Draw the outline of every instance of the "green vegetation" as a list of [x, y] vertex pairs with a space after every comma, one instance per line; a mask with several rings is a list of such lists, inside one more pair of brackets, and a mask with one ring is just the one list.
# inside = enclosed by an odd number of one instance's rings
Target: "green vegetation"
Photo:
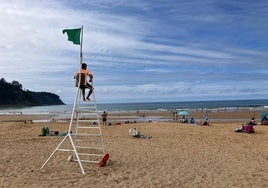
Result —
[[0, 105], [3, 106], [9, 106], [13, 105], [20, 106], [34, 106], [55, 105], [60, 105], [64, 104], [61, 100], [58, 95], [52, 93], [46, 92], [35, 92], [27, 90], [23, 90], [22, 85], [17, 81], [12, 81], [12, 83], [8, 83], [4, 78], [0, 78]]

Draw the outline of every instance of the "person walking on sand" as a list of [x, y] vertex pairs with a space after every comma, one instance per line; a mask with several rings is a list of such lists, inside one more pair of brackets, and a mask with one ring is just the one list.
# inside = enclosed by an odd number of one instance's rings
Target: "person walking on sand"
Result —
[[[77, 85], [78, 86], [80, 74], [81, 73], [80, 87], [79, 87], [82, 91], [83, 99], [84, 101], [89, 100], [90, 100], [89, 98], [93, 91], [93, 87], [92, 85], [88, 83], [88, 79], [89, 77], [89, 82], [92, 82], [93, 80], [93, 75], [90, 70], [87, 70], [87, 65], [86, 63], [82, 63], [81, 69], [78, 71], [74, 77], [76, 79]], [[85, 89], [89, 89], [89, 91], [87, 96], [85, 99]]]
[[103, 125], [106, 125], [107, 119], [108, 114], [107, 113], [105, 110], [102, 114], [102, 117]]
[[173, 112], [173, 122], [177, 122], [179, 118], [178, 113], [179, 112]]

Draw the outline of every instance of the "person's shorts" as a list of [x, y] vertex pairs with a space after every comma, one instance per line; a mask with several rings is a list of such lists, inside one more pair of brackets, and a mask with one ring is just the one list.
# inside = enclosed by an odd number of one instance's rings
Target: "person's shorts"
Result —
[[92, 84], [91, 86], [88, 82], [86, 85], [82, 85], [81, 84], [80, 89], [84, 89], [88, 88], [89, 89], [93, 89]]

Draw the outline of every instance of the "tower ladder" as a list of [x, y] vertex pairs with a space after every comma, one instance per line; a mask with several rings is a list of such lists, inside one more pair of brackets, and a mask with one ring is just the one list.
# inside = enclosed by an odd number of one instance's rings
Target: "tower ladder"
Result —
[[[85, 173], [84, 168], [82, 163], [98, 163], [101, 157], [104, 156], [104, 147], [103, 138], [96, 101], [94, 91], [92, 92], [90, 101], [83, 101], [81, 89], [77, 87], [76, 97], [75, 100], [70, 121], [68, 133], [67, 134], [45, 162], [42, 166], [41, 169], [45, 168], [44, 167], [57, 151], [67, 152], [71, 153], [68, 159], [70, 161], [74, 161], [78, 162], [81, 170], [84, 175]], [[93, 86], [93, 83], [90, 84]]]

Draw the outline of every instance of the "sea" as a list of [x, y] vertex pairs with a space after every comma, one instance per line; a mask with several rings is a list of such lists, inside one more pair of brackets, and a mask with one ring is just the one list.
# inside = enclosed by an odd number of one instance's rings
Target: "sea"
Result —
[[[193, 101], [171, 102], [151, 102], [129, 103], [113, 103], [109, 104], [97, 103], [97, 108], [99, 112], [106, 111], [110, 113], [118, 113], [118, 112], [122, 113], [126, 112], [159, 111], [179, 111], [183, 110], [192, 111], [204, 110], [217, 111], [236, 111], [243, 110], [248, 109], [246, 110], [263, 111], [268, 111], [268, 99], [256, 99], [254, 100], [232, 100], [198, 101]], [[32, 114], [36, 115], [41, 114], [69, 114], [72, 112], [73, 104], [68, 104], [64, 105], [41, 106], [23, 107], [0, 107], [0, 114], [4, 115], [11, 114]]]

